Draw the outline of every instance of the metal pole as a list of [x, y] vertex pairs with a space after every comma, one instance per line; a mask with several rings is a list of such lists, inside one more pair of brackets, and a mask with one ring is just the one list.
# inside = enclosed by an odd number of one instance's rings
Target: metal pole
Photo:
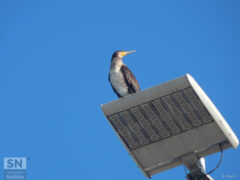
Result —
[[210, 176], [206, 174], [205, 166], [201, 161], [196, 155], [197, 154], [191, 153], [181, 158], [182, 161], [184, 165], [189, 171], [189, 173], [186, 178], [189, 180], [214, 180]]

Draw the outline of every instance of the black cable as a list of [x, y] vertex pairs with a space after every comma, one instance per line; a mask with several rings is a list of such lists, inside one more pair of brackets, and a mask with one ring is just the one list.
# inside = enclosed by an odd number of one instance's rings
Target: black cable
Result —
[[223, 151], [221, 143], [219, 145], [221, 152], [221, 158], [219, 162], [215, 168], [207, 173], [206, 175], [208, 175], [215, 171], [220, 165], [222, 163], [223, 157]]

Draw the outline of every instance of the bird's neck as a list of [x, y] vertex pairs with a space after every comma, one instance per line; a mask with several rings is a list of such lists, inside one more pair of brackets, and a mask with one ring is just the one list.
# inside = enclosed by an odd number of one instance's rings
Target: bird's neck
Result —
[[121, 68], [122, 64], [123, 66], [124, 64], [121, 58], [116, 57], [112, 59], [111, 65], [111, 69], [114, 68], [118, 68], [116, 69]]

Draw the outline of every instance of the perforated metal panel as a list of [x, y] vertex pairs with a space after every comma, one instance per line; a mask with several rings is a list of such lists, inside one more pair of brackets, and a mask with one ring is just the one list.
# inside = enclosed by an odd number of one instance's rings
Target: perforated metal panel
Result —
[[207, 110], [202, 104], [192, 88], [187, 88], [182, 90], [172, 93], [163, 97], [158, 98], [123, 111], [107, 116], [113, 126], [117, 132], [126, 144], [129, 149], [133, 150], [140, 147], [153, 143], [191, 129], [196, 128], [205, 124], [212, 122], [213, 120]]

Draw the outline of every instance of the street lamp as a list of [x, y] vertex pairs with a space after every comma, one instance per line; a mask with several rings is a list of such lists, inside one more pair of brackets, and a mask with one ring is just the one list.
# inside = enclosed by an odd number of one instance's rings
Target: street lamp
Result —
[[101, 106], [104, 113], [114, 130], [134, 160], [145, 176], [150, 177], [155, 174], [183, 164], [189, 169], [188, 179], [212, 179], [208, 176], [207, 178], [205, 170], [199, 159], [203, 157], [231, 147], [237, 148], [239, 143], [237, 138], [233, 131], [212, 102], [193, 78], [187, 74], [187, 75], [148, 89], [119, 99]]

